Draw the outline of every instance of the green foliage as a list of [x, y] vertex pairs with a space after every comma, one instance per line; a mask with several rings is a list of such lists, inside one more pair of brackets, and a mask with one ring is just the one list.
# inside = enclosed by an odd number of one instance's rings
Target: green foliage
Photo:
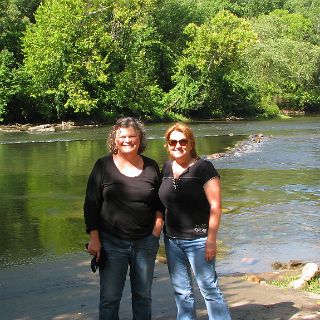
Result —
[[276, 100], [277, 104], [283, 108], [290, 108], [301, 109], [318, 104], [319, 98], [319, 71], [320, 47], [304, 40], [310, 32], [310, 21], [299, 14], [290, 14], [284, 11], [277, 11], [267, 16], [262, 16], [254, 21], [254, 27], [262, 41], [258, 42], [248, 53], [248, 60], [252, 74], [264, 89], [264, 95], [272, 97]]
[[[29, 89], [31, 94], [47, 105], [54, 105], [55, 110], [48, 110], [49, 115], [54, 111], [59, 114], [63, 104], [62, 99], [66, 93], [64, 91], [67, 81], [74, 82], [82, 78], [81, 69], [86, 67], [76, 57], [78, 48], [75, 42], [77, 33], [83, 31], [81, 23], [85, 17], [81, 5], [81, 1], [59, 1], [51, 0], [40, 6], [36, 14], [36, 19], [37, 23], [28, 28], [24, 40], [24, 55], [25, 53], [24, 68], [25, 72], [30, 76], [31, 84]], [[68, 68], [68, 59], [73, 60], [75, 57], [75, 66]], [[84, 57], [79, 51], [79, 56]], [[88, 42], [90, 45], [90, 38]]]
[[[42, 97], [46, 104], [53, 105], [58, 118], [69, 112], [86, 114], [111, 112], [118, 114], [129, 113], [149, 117], [157, 114], [157, 109], [160, 105], [162, 91], [158, 86], [158, 54], [161, 44], [149, 12], [154, 6], [154, 1], [142, 1], [134, 0], [126, 2], [100, 1], [91, 2], [91, 7], [85, 5], [85, 1], [79, 0], [75, 1], [71, 0], [59, 1], [51, 0], [39, 8], [36, 15], [37, 23], [27, 30], [24, 49], [25, 57], [25, 69], [32, 79], [30, 91], [37, 97]], [[47, 30], [57, 30], [49, 35]]]
[[307, 283], [306, 291], [318, 294], [320, 294], [320, 276], [319, 274], [316, 276]]
[[[269, 281], [270, 284], [279, 287], [286, 288], [290, 287], [290, 283], [301, 278], [297, 275], [289, 275], [285, 277], [282, 277], [284, 278]], [[320, 294], [320, 275], [316, 276], [312, 279], [308, 281], [302, 289], [302, 290], [313, 293], [318, 294]]]
[[319, 61], [320, 35], [320, 0], [235, 0], [200, 1], [188, 0], [29, 0], [3, 0], [0, 4], [0, 79], [2, 86], [0, 90], [0, 120], [5, 121], [55, 121], [61, 119], [80, 119], [107, 120], [123, 115], [133, 115], [148, 120], [156, 120], [189, 117], [271, 117], [278, 116], [278, 106], [315, 112], [320, 111]]
[[277, 9], [282, 9], [284, 4], [285, 4], [286, 0], [238, 0], [236, 2], [242, 5], [244, 14], [247, 17], [255, 17], [268, 14], [273, 11]]
[[252, 21], [256, 32], [258, 32], [261, 40], [265, 40], [272, 39], [276, 40], [278, 38], [286, 38], [297, 41], [309, 41], [313, 36], [314, 30], [313, 25], [311, 20], [298, 13], [290, 13], [286, 10], [276, 10], [268, 15], [260, 16]]
[[2, 50], [0, 53], [0, 121], [4, 121], [3, 120], [7, 112], [8, 106], [11, 100], [20, 90], [19, 82], [17, 75], [17, 71], [14, 67], [15, 61], [13, 54], [7, 50]]
[[0, 3], [0, 51], [5, 49], [13, 53], [15, 60], [21, 62], [23, 58], [21, 52], [21, 40], [24, 31], [26, 27], [29, 23], [29, 19], [24, 9], [24, 1], [20, 0], [2, 0]]
[[246, 48], [252, 45], [257, 40], [248, 22], [239, 18], [227, 11], [222, 11], [215, 16], [211, 21], [198, 26], [194, 24], [189, 24], [185, 30], [190, 39], [187, 43], [187, 46], [178, 62], [177, 71], [173, 78], [176, 85], [168, 95], [168, 103], [174, 111], [187, 115], [198, 110], [206, 114], [219, 114], [224, 115], [229, 112], [224, 111], [222, 106], [219, 102], [222, 91], [222, 83], [227, 75], [235, 68], [239, 67], [241, 58]]
[[287, 9], [291, 12], [302, 14], [304, 17], [309, 18], [313, 25], [313, 31], [311, 35], [310, 34], [311, 41], [315, 44], [319, 45], [320, 43], [320, 0], [287, 0], [285, 5], [285, 9]]

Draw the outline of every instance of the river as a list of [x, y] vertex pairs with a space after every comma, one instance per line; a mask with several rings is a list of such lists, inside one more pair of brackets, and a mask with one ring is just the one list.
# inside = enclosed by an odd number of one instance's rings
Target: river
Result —
[[[299, 116], [280, 120], [257, 121], [215, 122], [196, 122], [191, 125], [197, 138], [197, 149], [200, 156], [227, 152], [226, 156], [211, 160], [221, 175], [223, 192], [223, 214], [219, 234], [219, 252], [217, 264], [218, 272], [224, 274], [236, 272], [255, 272], [270, 271], [272, 262], [279, 261], [299, 260], [320, 262], [320, 134], [320, 117]], [[87, 178], [95, 160], [106, 153], [105, 140], [109, 127], [74, 128], [69, 130], [48, 133], [8, 132], [0, 131], [0, 267], [5, 268], [15, 265], [51, 260], [66, 255], [83, 252], [83, 246], [87, 239], [84, 229], [82, 208]], [[163, 136], [168, 124], [147, 124], [148, 148], [145, 154], [157, 160], [161, 166], [166, 159]], [[249, 136], [260, 132], [264, 135], [260, 142], [241, 143], [248, 140]], [[235, 146], [240, 143], [241, 149]]]

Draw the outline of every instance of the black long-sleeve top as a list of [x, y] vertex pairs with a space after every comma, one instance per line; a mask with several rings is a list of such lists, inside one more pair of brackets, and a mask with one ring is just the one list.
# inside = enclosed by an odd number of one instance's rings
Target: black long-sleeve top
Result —
[[161, 180], [159, 167], [155, 161], [147, 157], [143, 156], [144, 165], [141, 174], [135, 177], [129, 177], [121, 173], [114, 163], [112, 155], [108, 155], [97, 160], [88, 179], [86, 194], [84, 205], [84, 214], [86, 229], [88, 233], [92, 230], [97, 230], [106, 232], [123, 239], [139, 239], [151, 234], [154, 226], [156, 211], [162, 209], [158, 196], [158, 191]]

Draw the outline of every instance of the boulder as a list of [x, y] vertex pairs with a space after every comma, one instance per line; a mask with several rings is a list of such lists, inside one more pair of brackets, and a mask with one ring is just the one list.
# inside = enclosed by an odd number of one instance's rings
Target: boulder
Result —
[[301, 278], [305, 281], [309, 281], [310, 280], [318, 273], [319, 269], [318, 265], [315, 263], [308, 263], [303, 267], [302, 272]]
[[300, 278], [298, 279], [293, 281], [288, 285], [291, 287], [295, 289], [300, 289], [304, 287], [306, 283], [302, 278]]
[[319, 268], [317, 264], [315, 263], [307, 263], [302, 269], [301, 275], [299, 279], [293, 281], [288, 285], [291, 287], [295, 289], [300, 289], [304, 287], [308, 281], [309, 281], [315, 277], [319, 272]]

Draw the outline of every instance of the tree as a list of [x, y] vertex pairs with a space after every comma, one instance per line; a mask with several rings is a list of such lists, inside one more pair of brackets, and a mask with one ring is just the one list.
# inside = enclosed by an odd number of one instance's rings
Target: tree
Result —
[[0, 121], [2, 121], [7, 109], [8, 102], [9, 102], [12, 96], [14, 96], [17, 90], [15, 83], [14, 75], [12, 71], [14, 63], [14, 59], [13, 54], [7, 50], [2, 50], [0, 53]]
[[235, 69], [240, 67], [241, 57], [249, 46], [255, 43], [256, 37], [252, 30], [249, 22], [243, 19], [239, 18], [227, 11], [222, 11], [215, 16], [211, 21], [198, 26], [194, 24], [189, 24], [185, 31], [189, 38], [186, 49], [184, 50], [183, 55], [178, 62], [177, 71], [173, 78], [176, 85], [169, 93], [167, 97], [168, 109], [188, 116], [192, 114], [196, 111], [208, 116], [216, 115], [220, 116], [225, 115], [230, 112], [223, 110], [229, 102], [221, 98], [226, 85], [228, 85], [226, 80], [228, 75]]
[[159, 36], [154, 26], [154, 21], [150, 13], [154, 10], [156, 4], [154, 0], [145, 1], [137, 0], [124, 1], [98, 0], [88, 2], [81, 0], [67, 0], [61, 1], [51, 0], [44, 3], [38, 10], [36, 16], [36, 24], [28, 28], [24, 41], [25, 62], [24, 67], [31, 80], [30, 92], [42, 103], [41, 113], [48, 116], [52, 114], [56, 117], [60, 118], [73, 113], [83, 115], [99, 115], [110, 117], [129, 112], [134, 115], [141, 115], [146, 117], [157, 116], [161, 109], [161, 99], [162, 91], [158, 84], [159, 76], [159, 61], [158, 57], [161, 47]]
[[312, 37], [312, 42], [315, 44], [320, 45], [320, 0], [287, 0], [285, 5], [285, 9], [288, 9], [289, 12], [301, 14], [305, 17], [309, 19], [313, 24]]
[[251, 50], [248, 55], [248, 59], [252, 74], [255, 75], [256, 81], [264, 87], [264, 95], [269, 96], [276, 101], [283, 108], [290, 108], [303, 109], [308, 106], [312, 106], [319, 105], [319, 73], [320, 47], [313, 44], [308, 41], [312, 27], [311, 21], [300, 14], [291, 14], [286, 11], [276, 11], [266, 16], [261, 16], [253, 21], [254, 28], [259, 35], [260, 41]]
[[235, 3], [237, 3], [242, 9], [243, 15], [246, 17], [252, 18], [253, 17], [257, 17], [261, 15], [266, 15], [273, 11], [277, 9], [282, 9], [285, 4], [287, 0], [236, 0]]

